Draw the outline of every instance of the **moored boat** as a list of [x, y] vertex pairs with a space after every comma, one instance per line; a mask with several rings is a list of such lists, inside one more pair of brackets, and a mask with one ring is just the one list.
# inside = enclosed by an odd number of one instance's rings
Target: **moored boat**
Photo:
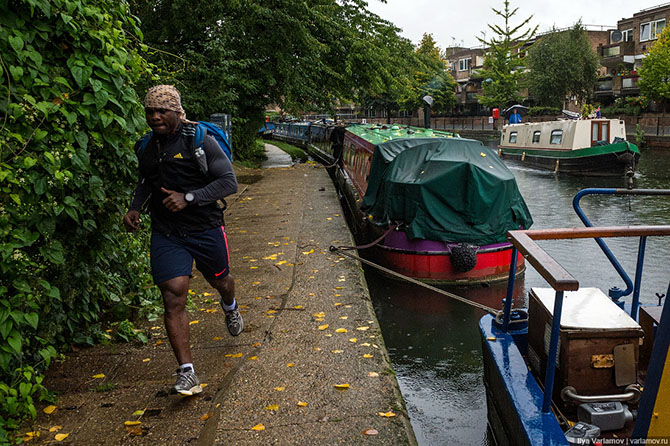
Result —
[[[378, 239], [372, 257], [379, 263], [397, 272], [425, 282], [464, 284], [502, 280], [507, 278], [513, 248], [505, 239], [505, 232], [510, 229], [527, 228], [533, 223], [530, 214], [518, 190], [514, 177], [494, 152], [478, 141], [459, 138], [450, 133], [420, 128], [371, 125], [356, 125], [345, 128], [341, 159], [335, 175], [348, 204], [358, 241], [367, 242]], [[517, 270], [520, 274], [524, 268], [523, 257], [517, 256]]]
[[[617, 195], [670, 195], [669, 190], [590, 189], [582, 191], [574, 199], [575, 210], [588, 227], [512, 231], [507, 235], [515, 250], [521, 252], [550, 286], [530, 289], [528, 310], [512, 310], [512, 296], [508, 294], [504, 302], [504, 309], [498, 317], [487, 315], [480, 322], [489, 425], [497, 444], [523, 445], [614, 444], [663, 444], [670, 436], [670, 304], [667, 298], [662, 306], [640, 306], [639, 301], [647, 237], [670, 237], [670, 226], [592, 227], [579, 206], [579, 199], [586, 194]], [[611, 264], [602, 267], [614, 267], [627, 285], [626, 291], [612, 286], [607, 295], [596, 288], [581, 287], [579, 282], [543, 249], [551, 240], [570, 240], [582, 238], [595, 238]], [[604, 242], [607, 237], [639, 237], [639, 249], [634, 283]], [[621, 295], [632, 295], [632, 301], [624, 305]], [[511, 272], [507, 290], [513, 289], [514, 276]], [[545, 239], [541, 248], [537, 242]]]
[[625, 122], [617, 119], [603, 119], [598, 118], [579, 120], [568, 119], [552, 121], [511, 124], [503, 127], [499, 147], [500, 157], [519, 160], [524, 164], [538, 168], [573, 174], [607, 176], [633, 176], [640, 154], [638, 146], [626, 140]]

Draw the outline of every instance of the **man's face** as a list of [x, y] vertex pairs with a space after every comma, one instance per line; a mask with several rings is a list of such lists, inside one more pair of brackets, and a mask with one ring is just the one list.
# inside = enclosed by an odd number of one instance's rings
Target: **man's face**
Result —
[[148, 125], [157, 135], [169, 135], [173, 133], [179, 122], [179, 114], [175, 111], [159, 108], [145, 108], [145, 114]]

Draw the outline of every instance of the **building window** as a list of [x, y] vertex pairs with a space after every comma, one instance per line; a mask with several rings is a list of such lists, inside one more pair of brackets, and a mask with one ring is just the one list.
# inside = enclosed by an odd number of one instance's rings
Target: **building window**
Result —
[[509, 141], [509, 143], [516, 143], [517, 139], [517, 132], [510, 132]]
[[562, 142], [563, 131], [561, 130], [554, 130], [551, 132], [551, 136], [550, 143], [553, 144], [561, 144]]
[[459, 71], [469, 71], [471, 67], [471, 63], [472, 59], [470, 58], [467, 58], [463, 59], [459, 59]]
[[535, 143], [539, 143], [540, 141], [540, 136], [541, 132], [539, 131], [535, 131], [533, 134], [532, 142]]
[[666, 20], [664, 19], [654, 21], [640, 24], [640, 41], [642, 42], [655, 39], [660, 35], [665, 26]]
[[632, 42], [633, 40], [633, 29], [629, 29], [622, 31], [623, 37], [623, 41], [626, 42]]

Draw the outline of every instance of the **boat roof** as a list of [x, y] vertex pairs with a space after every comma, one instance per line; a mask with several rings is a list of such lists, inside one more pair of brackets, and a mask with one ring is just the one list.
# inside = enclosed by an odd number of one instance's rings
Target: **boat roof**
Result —
[[417, 138], [402, 138], [375, 145], [367, 191], [360, 207], [372, 216], [374, 222], [384, 225], [393, 222], [403, 222], [408, 238], [457, 242], [465, 242], [480, 245], [485, 245], [506, 242], [506, 231], [532, 226], [530, 213], [519, 191], [514, 177], [494, 151], [475, 140], [459, 138], [424, 137]]
[[400, 139], [415, 138], [451, 138], [457, 135], [444, 131], [408, 126], [402, 126], [394, 124], [383, 125], [375, 124], [358, 124], [349, 126], [346, 129], [352, 133], [369, 142], [374, 145], [381, 144], [388, 141]]

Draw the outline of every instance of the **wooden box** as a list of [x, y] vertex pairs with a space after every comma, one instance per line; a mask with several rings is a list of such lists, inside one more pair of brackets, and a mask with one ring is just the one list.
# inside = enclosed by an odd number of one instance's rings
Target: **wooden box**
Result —
[[[615, 304], [603, 292], [596, 288], [583, 288], [573, 292], [565, 292], [562, 310], [557, 364], [554, 387], [554, 401], [560, 400], [560, 391], [567, 386], [574, 387], [579, 395], [602, 395], [623, 393], [627, 385], [637, 382], [639, 348], [643, 335], [643, 330], [632, 318]], [[538, 375], [540, 380], [544, 381], [551, 333], [555, 295], [555, 291], [550, 288], [532, 288], [529, 295], [528, 361], [532, 370]]]

